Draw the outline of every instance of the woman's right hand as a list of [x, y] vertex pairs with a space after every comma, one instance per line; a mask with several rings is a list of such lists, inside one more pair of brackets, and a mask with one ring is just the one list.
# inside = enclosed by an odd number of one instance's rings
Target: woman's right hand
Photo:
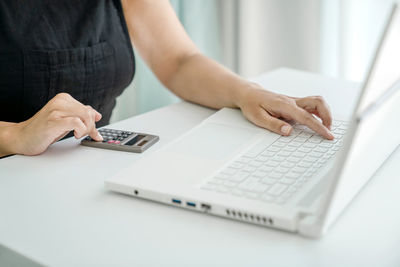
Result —
[[14, 124], [11, 126], [9, 137], [10, 138], [8, 152], [13, 154], [36, 155], [40, 154], [46, 150], [50, 145], [59, 140], [73, 130], [75, 138], [79, 139], [84, 136], [88, 135], [98, 142], [104, 140], [95, 127], [95, 123], [101, 119], [101, 114], [95, 110], [90, 106], [86, 106], [76, 100], [67, 93], [59, 93], [52, 99], [38, 112], [31, 118], [23, 122]]

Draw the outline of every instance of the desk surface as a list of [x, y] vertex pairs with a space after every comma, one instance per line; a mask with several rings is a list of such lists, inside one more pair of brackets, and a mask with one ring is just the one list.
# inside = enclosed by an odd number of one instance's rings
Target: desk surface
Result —
[[[141, 155], [137, 154], [103, 150], [80, 146], [78, 140], [68, 139], [52, 146], [46, 153], [35, 157], [15, 156], [0, 160], [0, 266], [30, 266], [34, 265], [63, 266], [257, 266], [400, 266], [400, 215], [398, 206], [400, 202], [400, 164], [400, 148], [391, 156], [330, 231], [327, 236], [319, 240], [310, 240], [293, 234], [201, 214], [109, 192], [104, 189], [103, 181], [118, 170], [138, 159]], [[255, 79], [269, 89], [297, 95], [312, 94], [322, 94], [327, 98], [335, 113], [348, 116], [358, 91], [357, 84], [292, 70], [281, 69]], [[188, 130], [215, 111], [184, 102], [160, 109], [116, 123], [110, 127], [154, 133], [161, 136], [161, 141], [146, 152], [150, 153], [158, 149]]]

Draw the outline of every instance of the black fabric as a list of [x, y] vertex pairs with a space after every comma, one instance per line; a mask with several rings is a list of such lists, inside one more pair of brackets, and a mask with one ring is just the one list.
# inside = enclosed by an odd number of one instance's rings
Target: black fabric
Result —
[[67, 92], [83, 104], [91, 105], [104, 116], [97, 126], [102, 126], [109, 123], [110, 116], [115, 105], [115, 99], [129, 84], [133, 78], [135, 70], [134, 57], [121, 5], [120, 0], [0, 0], [0, 121], [21, 122], [31, 117], [59, 92]]

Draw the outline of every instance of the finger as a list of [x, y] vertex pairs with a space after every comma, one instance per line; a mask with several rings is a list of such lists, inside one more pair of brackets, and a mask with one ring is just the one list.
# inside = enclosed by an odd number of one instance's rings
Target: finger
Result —
[[99, 112], [94, 109], [95, 113], [95, 122], [97, 122], [101, 120], [102, 116]]
[[63, 130], [68, 131], [74, 131], [74, 137], [78, 139], [86, 135], [87, 131], [87, 127], [79, 117], [66, 117], [59, 121], [63, 124]]
[[315, 96], [317, 97], [309, 97], [298, 99], [296, 99], [296, 104], [300, 107], [316, 115], [321, 118], [323, 125], [327, 127], [329, 129], [331, 128], [332, 120], [332, 115], [329, 107], [325, 100], [321, 97], [319, 96]]
[[281, 135], [286, 135], [284, 136], [290, 135], [292, 128], [292, 126], [288, 123], [282, 120], [276, 118], [272, 116], [266, 111], [263, 109], [261, 109], [261, 112], [256, 116], [254, 120], [255, 124], [256, 124], [261, 127], [269, 130]]
[[95, 130], [89, 133], [91, 134], [89, 134], [91, 138], [92, 138], [96, 141], [100, 142], [103, 141], [103, 138], [96, 128], [93, 129]]
[[326, 127], [312, 115], [305, 110], [301, 108], [297, 107], [294, 107], [293, 115], [296, 121], [307, 126], [325, 138], [330, 140], [334, 139], [334, 137], [327, 127]]
[[96, 140], [98, 140], [100, 135], [96, 128], [96, 125], [95, 125], [97, 113], [91, 106], [87, 105], [86, 107], [88, 115], [89, 120], [88, 123], [89, 125], [86, 124], [86, 122], [84, 123], [88, 126], [89, 136], [90, 136]]

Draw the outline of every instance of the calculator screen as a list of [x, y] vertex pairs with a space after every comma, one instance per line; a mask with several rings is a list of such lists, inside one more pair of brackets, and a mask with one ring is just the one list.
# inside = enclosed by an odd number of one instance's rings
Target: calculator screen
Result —
[[126, 143], [125, 145], [133, 146], [134, 145], [146, 136], [142, 135], [138, 135], [136, 136]]

